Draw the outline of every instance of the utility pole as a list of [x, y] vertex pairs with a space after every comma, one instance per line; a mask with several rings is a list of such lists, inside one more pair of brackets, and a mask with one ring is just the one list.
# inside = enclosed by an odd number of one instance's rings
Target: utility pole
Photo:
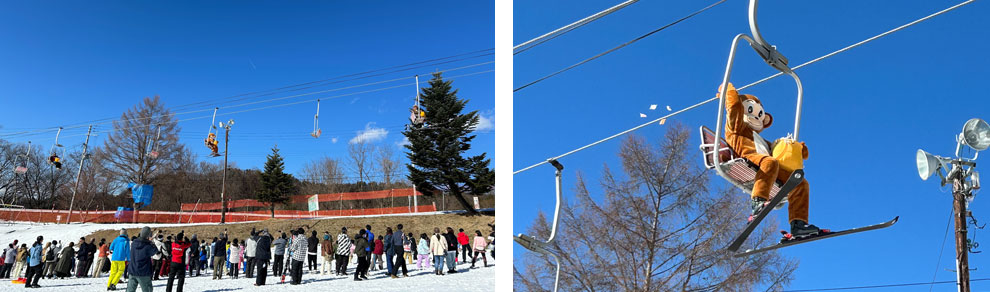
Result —
[[225, 199], [225, 184], [227, 169], [228, 160], [229, 138], [229, 133], [230, 129], [234, 122], [233, 120], [229, 120], [225, 125], [221, 123], [221, 127], [225, 127], [225, 139], [224, 160], [224, 164], [222, 178], [221, 201], [221, 224], [225, 224], [225, 217], [227, 206]]
[[85, 161], [88, 156], [87, 152], [88, 150], [88, 143], [91, 133], [92, 125], [90, 125], [86, 135], [86, 141], [84, 144], [84, 150], [80, 161], [74, 186], [72, 193], [69, 210], [67, 217], [66, 224], [69, 224], [71, 221], [72, 212], [74, 204], [74, 199], [77, 193], [82, 169]]
[[[414, 213], [418, 213], [418, 199], [416, 195], [416, 187], [414, 183], [413, 184], [413, 211]], [[415, 75], [416, 87], [416, 106], [420, 108], [421, 111], [422, 109], [419, 105], [420, 100], [419, 95], [420, 91], [418, 75]]]
[[[956, 158], [943, 157], [930, 154], [921, 149], [917, 151], [916, 159], [919, 175], [922, 180], [926, 180], [933, 174], [937, 174], [941, 185], [952, 184], [952, 191], [955, 233], [957, 287], [959, 292], [971, 292], [969, 272], [968, 255], [970, 243], [967, 237], [967, 218], [971, 213], [967, 211], [968, 203], [973, 200], [973, 190], [980, 189], [980, 182], [975, 161], [978, 157], [978, 152], [990, 148], [990, 125], [981, 119], [974, 118], [967, 121], [963, 128], [962, 132], [954, 137], [957, 143], [955, 154]], [[960, 156], [964, 145], [975, 151], [969, 151], [973, 157]], [[943, 175], [943, 171], [948, 172]]]
[[[952, 178], [953, 188], [954, 221], [956, 232], [955, 236], [957, 273], [957, 279], [958, 291], [963, 292], [970, 292], [968, 254], [967, 229], [967, 220], [966, 201], [971, 195], [971, 190], [964, 185], [965, 177], [960, 177], [962, 172], [958, 170]], [[959, 167], [954, 162], [953, 167]]]

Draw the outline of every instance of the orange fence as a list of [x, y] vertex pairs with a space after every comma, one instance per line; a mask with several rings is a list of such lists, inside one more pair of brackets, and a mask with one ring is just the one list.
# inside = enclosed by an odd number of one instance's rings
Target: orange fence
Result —
[[[375, 199], [416, 196], [422, 196], [422, 192], [414, 192], [412, 188], [407, 188], [403, 189], [397, 189], [378, 191], [325, 194], [317, 194], [319, 202], [327, 202], [357, 200]], [[214, 202], [212, 203], [182, 203], [180, 209], [183, 211], [202, 211], [221, 210], [221, 202]], [[228, 208], [231, 209], [245, 207], [262, 207], [267, 208], [268, 204], [252, 199], [228, 200]], [[293, 203], [306, 204], [312, 195], [296, 195], [290, 197], [289, 203]]]
[[[179, 212], [157, 211], [138, 211], [136, 221], [143, 223], [220, 223], [221, 212]], [[412, 213], [408, 206], [401, 207], [337, 210], [323, 210], [312, 212], [292, 210], [275, 210], [275, 219], [294, 219], [333, 216], [352, 216]], [[13, 221], [48, 222], [63, 223], [70, 219], [66, 210], [14, 209], [0, 208], [0, 220]], [[112, 223], [133, 222], [130, 214], [119, 219], [115, 218], [116, 211], [73, 211], [71, 221], [75, 222]], [[270, 219], [271, 215], [269, 211], [252, 211], [248, 212], [226, 212], [226, 222], [235, 222], [256, 221]], [[419, 212], [433, 212], [437, 209], [432, 205], [422, 205], [417, 207]]]

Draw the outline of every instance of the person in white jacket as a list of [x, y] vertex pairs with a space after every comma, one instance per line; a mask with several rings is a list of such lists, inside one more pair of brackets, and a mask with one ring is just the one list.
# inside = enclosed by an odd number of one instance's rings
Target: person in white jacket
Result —
[[160, 280], [161, 268], [163, 264], [162, 261], [164, 253], [168, 251], [165, 247], [163, 240], [162, 242], [163, 236], [160, 232], [153, 240], [153, 242], [158, 252], [152, 256], [153, 280]]
[[254, 272], [257, 241], [256, 239], [257, 235], [256, 231], [252, 230], [250, 237], [244, 240], [245, 258], [246, 269], [245, 274], [247, 278], [254, 278], [253, 276]]
[[229, 256], [228, 261], [230, 264], [231, 277], [237, 280], [240, 269], [239, 265], [241, 261], [240, 252], [241, 247], [239, 245], [238, 239], [235, 238], [230, 246], [229, 251]]
[[430, 238], [430, 253], [434, 259], [434, 267], [436, 275], [444, 275], [443, 268], [444, 258], [446, 257], [448, 244], [443, 234], [441, 234], [439, 228], [435, 227], [434, 230], [434, 234]]

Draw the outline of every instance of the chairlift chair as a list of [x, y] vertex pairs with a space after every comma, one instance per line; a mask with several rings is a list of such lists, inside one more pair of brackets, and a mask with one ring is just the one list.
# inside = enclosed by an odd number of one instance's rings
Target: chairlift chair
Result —
[[209, 127], [208, 135], [204, 142], [211, 151], [210, 157], [217, 157], [221, 155], [218, 152], [219, 149], [218, 144], [216, 126], [214, 126], [216, 114], [218, 110], [218, 107], [215, 107], [212, 119], [210, 129]]
[[[28, 141], [25, 147], [25, 154], [15, 156], [15, 165], [14, 172], [17, 174], [25, 174], [28, 170], [27, 166], [27, 162], [30, 151], [30, 147], [31, 141]], [[22, 158], [18, 164], [18, 158]]]
[[553, 257], [556, 263], [556, 269], [554, 285], [554, 292], [558, 290], [560, 267], [560, 259], [551, 249], [551, 245], [555, 239], [557, 227], [558, 227], [560, 206], [562, 200], [561, 181], [563, 166], [556, 159], [551, 159], [547, 161], [555, 167], [556, 203], [553, 222], [552, 223], [550, 236], [545, 242], [540, 240], [535, 237], [521, 233], [514, 237], [514, 240], [523, 247], [531, 251]]
[[319, 122], [318, 120], [320, 108], [320, 101], [321, 100], [317, 99], [317, 110], [315, 116], [314, 114], [313, 128], [314, 128], [310, 135], [315, 138], [319, 138], [321, 136], [322, 132], [322, 131], [319, 127]]
[[157, 124], [157, 133], [155, 138], [153, 142], [148, 144], [148, 151], [146, 151], [146, 156], [147, 156], [152, 159], [157, 159], [160, 153], [159, 152], [159, 144], [161, 133], [161, 124]]
[[[714, 132], [703, 125], [700, 129], [702, 142], [700, 146], [706, 168], [715, 170], [719, 176], [746, 192], [751, 192], [758, 166], [737, 155], [734, 149], [729, 146], [722, 137], [723, 122], [725, 111], [726, 88], [729, 82], [737, 46], [740, 40], [745, 40], [768, 65], [793, 78], [797, 87], [797, 104], [793, 136], [794, 141], [798, 139], [798, 135], [803, 97], [803, 89], [801, 81], [795, 72], [788, 67], [788, 60], [776, 48], [765, 41], [760, 33], [756, 20], [758, 0], [750, 0], [749, 7], [749, 23], [753, 37], [743, 34], [739, 34], [733, 39], [727, 64], [719, 94], [719, 104]], [[775, 182], [770, 191], [771, 198], [779, 194], [782, 182]], [[786, 201], [786, 196], [775, 208], [780, 209]], [[716, 139], [719, 143], [716, 148]]]
[[416, 92], [414, 104], [410, 111], [411, 113], [409, 118], [411, 123], [415, 126], [422, 125], [425, 121], [425, 112], [421, 109], [420, 105], [420, 101], [418, 79], [418, 75], [415, 75], [416, 85]]
[[56, 136], [55, 141], [51, 148], [50, 153], [48, 160], [49, 164], [53, 165], [57, 169], [61, 169], [62, 165], [62, 157], [59, 157], [57, 151], [59, 148], [63, 149], [63, 157], [65, 153], [63, 145], [59, 144], [59, 140], [60, 134], [63, 128], [59, 126]]

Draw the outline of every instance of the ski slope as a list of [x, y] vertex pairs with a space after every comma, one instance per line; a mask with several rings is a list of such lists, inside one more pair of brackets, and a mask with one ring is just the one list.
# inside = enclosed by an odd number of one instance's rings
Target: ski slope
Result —
[[[200, 276], [185, 279], [184, 291], [220, 292], [225, 291], [270, 291], [275, 288], [280, 292], [306, 291], [305, 292], [345, 289], [340, 291], [394, 291], [398, 290], [421, 291], [495, 291], [495, 271], [493, 259], [489, 257], [489, 268], [483, 268], [479, 257], [476, 269], [469, 269], [471, 263], [459, 263], [457, 267], [458, 273], [441, 276], [433, 275], [432, 268], [417, 270], [415, 264], [407, 264], [410, 277], [395, 279], [385, 277], [382, 271], [369, 271], [369, 281], [353, 281], [352, 274], [356, 264], [352, 262], [348, 264], [348, 276], [319, 275], [308, 273], [304, 264], [303, 285], [288, 285], [288, 277], [283, 284], [269, 272], [266, 286], [254, 287], [254, 279], [243, 278], [231, 279], [225, 275], [222, 280], [212, 280], [212, 270]], [[0, 226], [0, 244], [5, 246], [16, 239], [20, 242], [31, 243], [39, 235], [44, 236], [46, 241], [59, 240], [63, 242], [74, 241], [97, 230], [142, 227], [142, 226], [159, 227], [177, 226], [181, 224], [77, 224], [67, 225], [2, 222]], [[99, 278], [42, 279], [38, 282], [43, 288], [29, 291], [62, 291], [68, 292], [91, 291], [106, 291], [107, 276]], [[0, 291], [28, 291], [22, 284], [12, 284], [8, 279], [0, 282]], [[164, 291], [166, 283], [164, 279], [153, 283], [154, 291]], [[117, 285], [119, 292], [126, 287], [126, 282]]]

